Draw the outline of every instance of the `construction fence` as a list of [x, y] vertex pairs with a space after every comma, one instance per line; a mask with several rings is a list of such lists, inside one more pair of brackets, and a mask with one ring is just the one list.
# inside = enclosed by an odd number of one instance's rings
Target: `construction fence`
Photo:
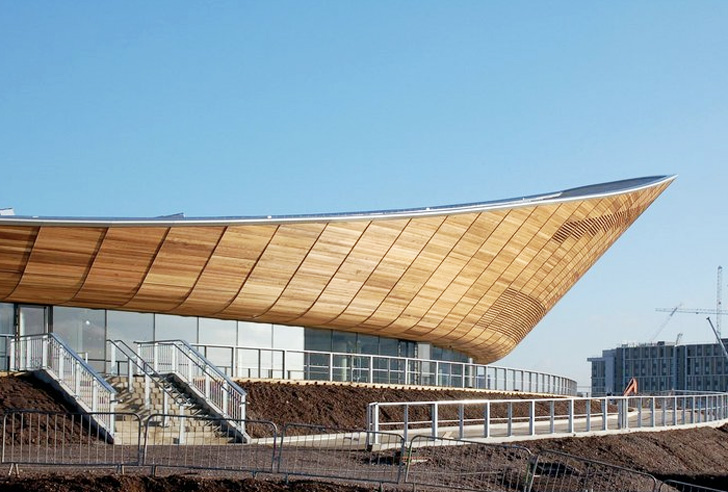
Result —
[[[337, 481], [411, 486], [415, 490], [517, 491], [522, 492], [614, 491], [621, 490], [653, 492], [684, 490], [708, 492], [712, 489], [676, 482], [661, 482], [651, 475], [621, 467], [552, 451], [531, 452], [523, 447], [418, 435], [408, 442], [398, 433], [346, 429], [304, 424], [289, 424], [280, 429], [272, 422], [248, 420], [232, 423], [216, 418], [153, 413], [145, 418], [133, 413], [106, 413], [102, 416], [115, 423], [113, 436], [105, 433], [88, 414], [57, 413], [33, 411], [11, 411], [3, 415], [2, 444], [2, 464], [10, 466], [9, 472], [19, 474], [26, 467], [40, 468], [73, 467], [86, 469], [107, 467], [122, 472], [130, 468], [157, 474], [194, 470], [232, 474], [240, 473], [277, 475], [283, 478], [312, 478]], [[249, 437], [244, 443], [235, 428], [236, 424], [244, 425]]]

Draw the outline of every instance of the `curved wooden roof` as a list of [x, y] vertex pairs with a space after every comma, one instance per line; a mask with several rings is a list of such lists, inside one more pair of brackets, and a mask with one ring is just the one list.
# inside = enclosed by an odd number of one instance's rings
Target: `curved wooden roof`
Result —
[[498, 359], [510, 352], [583, 274], [674, 179], [661, 176], [591, 186], [544, 195], [486, 203], [396, 211], [308, 216], [197, 219], [77, 219], [0, 216], [0, 302], [23, 302], [179, 314], [327, 328], [430, 342], [469, 354], [484, 364]]

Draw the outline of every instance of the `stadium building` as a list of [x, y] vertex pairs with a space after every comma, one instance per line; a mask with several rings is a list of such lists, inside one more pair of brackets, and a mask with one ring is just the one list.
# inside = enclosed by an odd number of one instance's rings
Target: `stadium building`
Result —
[[[657, 175], [514, 199], [452, 206], [356, 213], [254, 217], [63, 218], [0, 214], [0, 333], [7, 337], [54, 333], [101, 371], [114, 362], [106, 341], [186, 340], [204, 352], [209, 359], [234, 376], [276, 377], [278, 369], [284, 377], [440, 384], [445, 381], [465, 386], [490, 387], [490, 375], [473, 370], [468, 363], [489, 364], [506, 356], [675, 178]], [[521, 389], [528, 390], [541, 375], [520, 373]], [[341, 354], [363, 354], [379, 358], [348, 358]], [[411, 361], [423, 361], [412, 371]]]

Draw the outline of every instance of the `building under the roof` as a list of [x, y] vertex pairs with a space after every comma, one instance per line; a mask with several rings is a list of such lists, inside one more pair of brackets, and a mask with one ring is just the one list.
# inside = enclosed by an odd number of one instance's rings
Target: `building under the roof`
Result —
[[422, 343], [465, 354], [483, 364], [506, 356], [555, 304], [675, 178], [668, 176], [656, 176], [591, 186], [542, 195], [492, 202], [420, 209], [327, 215], [195, 219], [176, 216], [145, 219], [106, 219], [0, 216], [0, 302], [7, 313], [5, 331], [28, 333], [53, 329], [53, 320], [43, 314], [43, 327], [30, 327], [32, 317], [17, 313], [30, 305], [56, 309], [72, 307], [120, 312], [151, 313], [240, 321], [234, 343], [245, 343], [246, 331], [256, 323], [321, 329]]

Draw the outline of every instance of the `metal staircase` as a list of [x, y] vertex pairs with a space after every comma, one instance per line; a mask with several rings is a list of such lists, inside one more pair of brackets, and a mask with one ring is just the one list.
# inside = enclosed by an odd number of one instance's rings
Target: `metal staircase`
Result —
[[113, 415], [115, 411], [116, 391], [101, 375], [90, 366], [58, 336], [52, 333], [21, 336], [10, 340], [10, 369], [14, 371], [32, 371], [41, 379], [53, 385], [65, 395], [69, 401], [85, 412], [93, 425], [99, 428], [101, 434], [110, 441], [114, 442], [114, 420]]
[[[119, 392], [118, 408], [145, 417], [160, 413], [163, 418], [150, 420], [149, 433], [163, 435], [154, 441], [172, 441], [179, 443], [199, 441], [210, 442], [217, 440], [221, 443], [231, 441], [248, 442], [249, 438], [245, 430], [245, 392], [214, 365], [184, 341], [138, 342], [139, 352], [133, 350], [121, 340], [109, 340], [111, 360], [112, 376], [110, 380]], [[175, 425], [179, 427], [179, 432], [174, 432]]]

